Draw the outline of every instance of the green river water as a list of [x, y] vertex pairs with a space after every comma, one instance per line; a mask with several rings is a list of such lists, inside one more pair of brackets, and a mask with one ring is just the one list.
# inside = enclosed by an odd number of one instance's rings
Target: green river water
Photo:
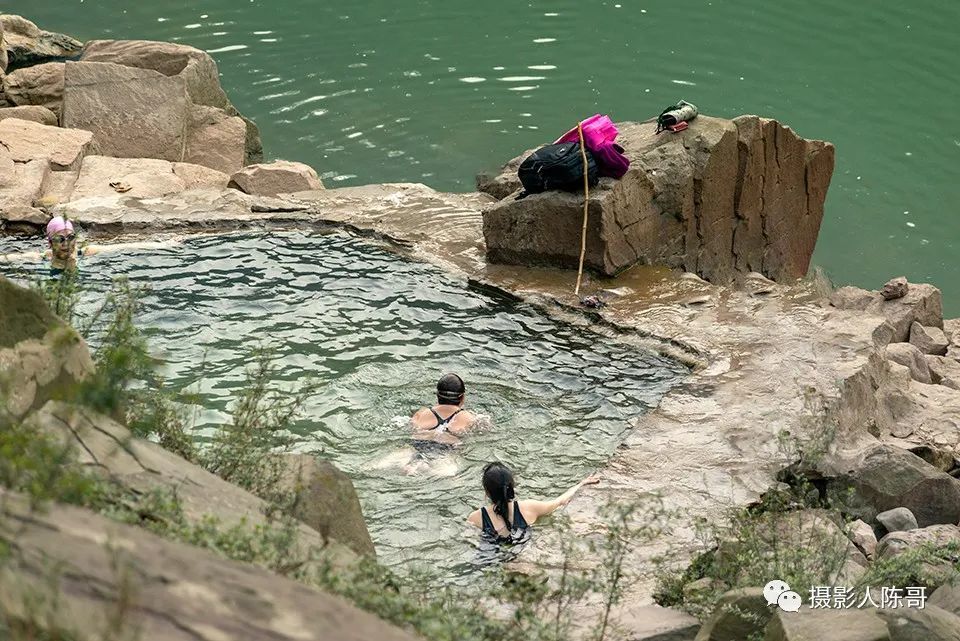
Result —
[[944, 292], [946, 313], [960, 315], [960, 218], [956, 211], [960, 190], [954, 167], [960, 159], [960, 128], [950, 110], [960, 97], [955, 70], [960, 3], [950, 0], [903, 2], [838, 3], [825, 0], [667, 2], [663, 0], [492, 2], [348, 0], [199, 0], [188, 2], [134, 2], [130, 0], [4, 0], [2, 10], [27, 16], [46, 28], [82, 38], [143, 38], [184, 42], [208, 50], [219, 63], [224, 87], [237, 107], [260, 125], [268, 156], [304, 161], [319, 169], [329, 186], [413, 180], [442, 190], [470, 191], [476, 170], [495, 167], [520, 151], [558, 136], [579, 118], [602, 110], [618, 120], [644, 120], [680, 98], [697, 103], [705, 114], [729, 117], [748, 112], [777, 118], [805, 137], [827, 139], [837, 145], [837, 164], [814, 262], [837, 283], [877, 287], [894, 274], [937, 284]]

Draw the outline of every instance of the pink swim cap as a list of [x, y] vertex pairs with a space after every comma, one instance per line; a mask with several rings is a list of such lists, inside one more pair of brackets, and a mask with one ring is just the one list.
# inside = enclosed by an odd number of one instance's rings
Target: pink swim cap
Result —
[[46, 234], [48, 238], [52, 237], [56, 233], [63, 231], [73, 231], [74, 229], [72, 223], [60, 216], [57, 216], [49, 221], [46, 227]]

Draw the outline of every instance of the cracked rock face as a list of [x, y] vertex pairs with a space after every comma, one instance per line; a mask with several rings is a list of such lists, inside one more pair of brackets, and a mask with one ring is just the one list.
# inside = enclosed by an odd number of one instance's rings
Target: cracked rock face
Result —
[[[685, 269], [714, 282], [728, 283], [739, 273], [756, 272], [780, 282], [805, 276], [816, 241], [835, 160], [832, 144], [804, 139], [776, 121], [749, 115], [730, 120], [700, 116], [683, 133], [655, 135], [653, 123], [621, 123], [619, 141], [633, 165], [621, 180], [603, 179], [590, 195], [585, 265], [608, 277], [638, 262]], [[579, 256], [583, 209], [583, 194], [547, 191], [518, 201], [509, 196], [484, 211], [484, 233], [490, 262], [576, 268]], [[497, 196], [520, 186], [514, 170], [519, 158], [509, 162], [499, 176], [477, 181]]]

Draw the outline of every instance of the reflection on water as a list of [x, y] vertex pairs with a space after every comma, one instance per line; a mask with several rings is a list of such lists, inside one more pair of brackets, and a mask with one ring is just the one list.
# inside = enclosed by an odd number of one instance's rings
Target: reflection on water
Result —
[[[274, 349], [279, 367], [279, 385], [294, 386], [310, 381], [313, 388], [305, 414], [295, 427], [301, 449], [320, 450], [354, 479], [381, 559], [389, 564], [415, 561], [464, 573], [477, 561], [478, 532], [464, 529], [465, 516], [481, 503], [480, 469], [494, 458], [515, 467], [519, 496], [532, 498], [559, 493], [604, 463], [620, 440], [628, 420], [656, 404], [661, 395], [687, 373], [684, 367], [658, 356], [630, 349], [584, 330], [552, 321], [527, 306], [469, 289], [461, 279], [421, 264], [404, 261], [384, 249], [349, 237], [308, 232], [192, 238], [163, 250], [89, 256], [84, 263], [85, 281], [94, 289], [105, 288], [111, 276], [123, 275], [152, 287], [140, 319], [172, 385], [199, 391], [203, 406], [197, 431], [200, 438], [211, 425], [228, 420], [228, 402], [241, 382], [251, 346], [261, 343]], [[379, 463], [407, 448], [409, 433], [404, 420], [417, 408], [433, 401], [436, 380], [447, 371], [459, 372], [466, 381], [468, 408], [485, 415], [487, 427], [468, 437], [461, 451], [414, 477], [403, 473], [400, 465], [384, 466]]]

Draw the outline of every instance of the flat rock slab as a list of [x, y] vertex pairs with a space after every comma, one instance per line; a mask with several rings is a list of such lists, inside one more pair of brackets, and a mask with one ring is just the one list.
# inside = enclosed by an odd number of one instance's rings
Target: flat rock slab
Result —
[[84, 159], [78, 178], [70, 196], [70, 200], [117, 197], [121, 194], [131, 198], [154, 198], [181, 193], [187, 189], [224, 188], [228, 179], [226, 175], [211, 169], [186, 163], [173, 163], [163, 160], [139, 158], [117, 158], [93, 155]]
[[85, 154], [91, 146], [93, 136], [90, 132], [77, 129], [67, 129], [14, 118], [0, 120], [0, 144], [6, 148], [15, 162], [24, 163], [35, 160], [47, 160], [52, 170], [58, 171], [78, 169]]
[[141, 69], [109, 63], [89, 62], [67, 62], [65, 70], [63, 112], [60, 119], [64, 127], [84, 129], [93, 132], [95, 152], [101, 155], [131, 158], [155, 158], [173, 161], [183, 161], [190, 111], [190, 104], [184, 79], [178, 76], [170, 77], [149, 69]]
[[54, 577], [59, 591], [56, 608], [49, 608], [49, 619], [36, 617], [66, 627], [81, 641], [105, 639], [110, 619], [118, 611], [118, 595], [126, 590], [125, 631], [133, 637], [161, 641], [233, 640], [238, 641], [367, 641], [415, 641], [415, 637], [336, 597], [249, 564], [229, 561], [208, 551], [162, 539], [141, 528], [123, 525], [78, 508], [58, 505], [43, 513], [32, 512], [23, 498], [0, 490], [0, 539], [16, 552], [0, 571], [0, 582], [6, 587], [0, 597], [8, 609], [20, 612], [25, 601], [49, 589]]

